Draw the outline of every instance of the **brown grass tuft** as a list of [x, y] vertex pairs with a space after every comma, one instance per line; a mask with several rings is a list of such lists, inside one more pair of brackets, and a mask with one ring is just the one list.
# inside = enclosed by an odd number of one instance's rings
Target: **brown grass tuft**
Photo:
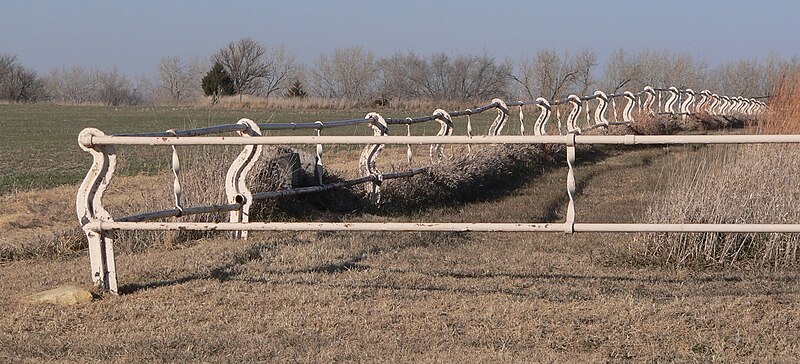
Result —
[[783, 76], [778, 83], [775, 89], [774, 94], [769, 103], [770, 109], [765, 120], [760, 125], [759, 132], [763, 134], [800, 134], [800, 70]]
[[416, 210], [436, 205], [483, 200], [496, 197], [523, 184], [527, 179], [548, 165], [553, 163], [556, 153], [546, 153], [541, 145], [522, 146], [518, 145], [499, 145], [477, 149], [470, 153], [456, 156], [439, 164], [433, 164], [427, 172], [410, 178], [393, 180], [382, 188], [383, 208], [390, 211], [401, 210]]
[[[663, 198], [653, 203], [646, 214], [647, 220], [658, 223], [798, 223], [800, 214], [796, 207], [800, 202], [800, 194], [791, 182], [791, 176], [800, 175], [800, 152], [795, 145], [745, 145], [710, 147], [701, 152], [700, 158], [675, 157], [672, 164], [664, 170], [664, 188], [668, 191]], [[751, 264], [779, 268], [796, 266], [799, 262], [800, 235], [792, 234], [736, 234], [706, 233], [702, 234], [650, 234], [643, 239], [645, 248], [639, 253], [650, 259], [669, 264], [701, 266]], [[774, 134], [800, 132], [800, 72], [783, 78], [777, 89], [773, 101], [773, 109], [759, 127], [760, 132]]]

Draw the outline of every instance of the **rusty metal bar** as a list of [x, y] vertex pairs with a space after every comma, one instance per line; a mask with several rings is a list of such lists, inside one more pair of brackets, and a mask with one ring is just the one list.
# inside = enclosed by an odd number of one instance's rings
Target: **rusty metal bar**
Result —
[[239, 210], [243, 205], [239, 203], [233, 204], [212, 205], [193, 207], [186, 207], [181, 210], [176, 208], [172, 209], [151, 212], [127, 216], [113, 219], [114, 221], [121, 222], [138, 222], [170, 217], [177, 217], [195, 214], [221, 212], [226, 212]]
[[282, 190], [257, 193], [253, 194], [253, 200], [259, 200], [271, 198], [282, 197], [311, 193], [321, 192], [338, 188], [356, 185], [371, 182], [377, 182], [385, 180], [409, 177], [422, 173], [429, 168], [424, 167], [401, 172], [387, 173], [374, 175], [370, 175], [354, 179], [330, 183], [317, 186], [301, 187]]

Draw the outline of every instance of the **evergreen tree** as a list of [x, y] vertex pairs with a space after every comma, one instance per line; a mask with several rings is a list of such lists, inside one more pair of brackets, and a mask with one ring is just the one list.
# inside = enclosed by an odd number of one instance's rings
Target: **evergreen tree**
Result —
[[290, 89], [286, 92], [285, 97], [290, 98], [303, 98], [307, 96], [307, 92], [303, 89], [302, 84], [299, 80], [296, 80], [292, 85]]
[[207, 74], [202, 78], [202, 87], [205, 95], [212, 96], [212, 103], [217, 103], [219, 96], [228, 95], [233, 95], [234, 91], [234, 84], [232, 79], [226, 71], [221, 63], [215, 62], [214, 64]]

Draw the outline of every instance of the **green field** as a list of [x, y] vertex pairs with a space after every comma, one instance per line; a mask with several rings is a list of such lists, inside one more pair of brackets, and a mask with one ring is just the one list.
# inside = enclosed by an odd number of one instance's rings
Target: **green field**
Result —
[[[278, 110], [173, 108], [169, 107], [108, 107], [86, 106], [14, 105], [0, 105], [0, 125], [4, 130], [0, 136], [0, 194], [15, 190], [28, 190], [34, 188], [48, 188], [66, 184], [77, 184], [84, 176], [91, 162], [89, 155], [78, 148], [77, 135], [85, 127], [98, 128], [107, 134], [161, 131], [169, 129], [178, 130], [197, 127], [234, 123], [241, 118], [249, 118], [259, 123], [272, 122], [308, 122], [362, 118], [367, 112], [324, 110], [304, 111]], [[150, 173], [163, 169], [169, 162], [169, 156], [165, 149], [161, 150], [128, 148], [119, 150], [121, 167], [119, 175]], [[370, 133], [370, 129], [365, 126], [326, 129], [325, 134], [354, 135]], [[438, 130], [438, 124], [427, 123], [413, 126], [413, 132], [420, 135], [433, 134]], [[401, 112], [389, 110], [377, 110], [388, 117], [426, 116], [427, 112]], [[495, 116], [493, 111], [474, 118], [476, 127], [483, 127]], [[292, 135], [302, 133], [298, 131], [273, 131], [271, 135]], [[401, 126], [395, 126], [396, 131], [405, 135], [406, 129]], [[464, 134], [464, 122], [458, 125], [458, 132]], [[303, 131], [309, 135], [314, 131]]]

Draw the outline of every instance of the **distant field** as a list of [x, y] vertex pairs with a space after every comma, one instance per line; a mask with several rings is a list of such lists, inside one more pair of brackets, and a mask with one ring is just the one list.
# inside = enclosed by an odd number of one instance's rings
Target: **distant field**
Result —
[[[77, 135], [84, 127], [95, 127], [108, 134], [182, 129], [222, 124], [234, 123], [241, 118], [249, 118], [259, 123], [268, 122], [312, 122], [318, 120], [338, 120], [364, 117], [369, 110], [359, 111], [344, 111], [318, 110], [310, 111], [233, 109], [212, 109], [156, 107], [53, 106], [48, 105], [0, 105], [0, 125], [3, 129], [0, 139], [0, 195], [15, 190], [28, 190], [34, 188], [48, 188], [61, 185], [78, 183], [84, 177], [92, 159], [77, 146]], [[120, 148], [120, 176], [161, 171], [169, 162], [167, 148], [162, 150], [127, 148]], [[370, 129], [364, 126], [349, 128], [328, 129], [323, 133], [331, 134], [354, 135], [370, 133]], [[388, 110], [376, 110], [387, 117], [401, 117], [426, 115], [433, 111], [399, 112]], [[412, 133], [429, 135], [438, 131], [438, 124], [414, 125]], [[494, 111], [474, 118], [475, 128], [484, 128], [494, 117]], [[465, 134], [464, 122], [457, 124], [457, 132]], [[292, 135], [300, 132], [282, 131], [275, 134]], [[398, 133], [406, 134], [405, 127], [395, 127]], [[308, 135], [314, 131], [303, 131]]]

